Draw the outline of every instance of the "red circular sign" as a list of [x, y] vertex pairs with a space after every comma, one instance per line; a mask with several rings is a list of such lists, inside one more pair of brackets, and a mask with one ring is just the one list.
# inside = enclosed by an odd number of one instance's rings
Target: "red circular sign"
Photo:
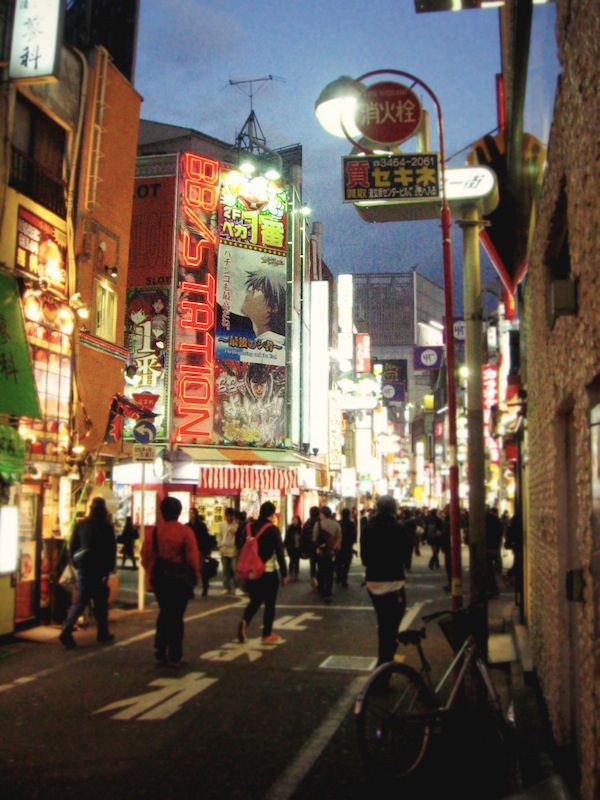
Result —
[[414, 135], [421, 121], [421, 107], [418, 97], [407, 87], [391, 81], [383, 81], [366, 88], [358, 102], [355, 118], [356, 126], [371, 142], [389, 145], [401, 143]]

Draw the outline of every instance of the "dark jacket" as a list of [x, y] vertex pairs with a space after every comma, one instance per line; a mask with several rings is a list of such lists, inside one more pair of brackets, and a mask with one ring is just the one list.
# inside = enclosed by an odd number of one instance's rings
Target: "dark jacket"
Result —
[[97, 575], [104, 578], [115, 569], [116, 559], [116, 539], [113, 525], [107, 521], [97, 517], [89, 517], [76, 524], [70, 540], [70, 549], [71, 557], [79, 551], [83, 550], [87, 551], [80, 567], [84, 572]]
[[268, 524], [269, 526], [261, 535], [258, 541], [258, 554], [262, 561], [266, 563], [275, 554], [282, 577], [287, 577], [287, 569], [281, 534], [279, 528], [271, 523], [267, 519], [259, 517], [256, 521], [250, 523], [252, 536], [256, 535], [264, 525]]
[[405, 580], [405, 568], [411, 548], [410, 540], [403, 524], [390, 514], [377, 514], [363, 528], [361, 532], [361, 560], [366, 569], [366, 581], [381, 582]]

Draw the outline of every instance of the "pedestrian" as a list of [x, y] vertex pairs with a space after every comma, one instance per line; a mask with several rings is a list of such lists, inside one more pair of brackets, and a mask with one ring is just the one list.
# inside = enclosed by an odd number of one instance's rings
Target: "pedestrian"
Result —
[[137, 528], [133, 523], [131, 516], [127, 516], [125, 524], [118, 540], [122, 545], [122, 563], [121, 568], [125, 570], [125, 563], [128, 558], [133, 562], [133, 570], [137, 570], [137, 564], [135, 554], [135, 543], [139, 538], [139, 533]]
[[146, 572], [147, 587], [154, 592], [159, 606], [154, 642], [156, 662], [161, 666], [165, 665], [180, 666], [183, 652], [184, 624], [183, 619], [188, 602], [193, 595], [193, 587], [199, 583], [201, 569], [199, 552], [194, 534], [188, 525], [181, 524], [178, 520], [182, 510], [182, 504], [176, 497], [167, 496], [159, 505], [162, 518], [151, 532], [147, 533], [142, 546], [141, 559]]
[[343, 587], [348, 587], [348, 576], [357, 540], [357, 531], [355, 522], [351, 519], [351, 510], [344, 507], [341, 511], [340, 527], [341, 531], [341, 545], [336, 555], [335, 565], [336, 577], [337, 583]]
[[88, 517], [76, 524], [70, 540], [70, 554], [77, 571], [77, 591], [75, 600], [68, 611], [65, 623], [59, 637], [62, 644], [68, 649], [75, 649], [76, 643], [72, 633], [78, 618], [89, 602], [93, 600], [97, 631], [97, 642], [106, 643], [113, 641], [114, 637], [108, 630], [108, 600], [109, 594], [108, 575], [116, 569], [116, 543], [114, 527], [111, 522], [104, 498], [98, 496], [92, 500]]
[[405, 581], [405, 569], [410, 543], [403, 524], [397, 519], [397, 505], [395, 499], [387, 494], [377, 499], [377, 513], [364, 527], [361, 538], [361, 557], [366, 570], [366, 586], [376, 613], [378, 634], [378, 655], [377, 666], [393, 660], [397, 644], [396, 637], [406, 606]]
[[242, 593], [238, 586], [236, 577], [237, 561], [236, 533], [238, 529], [238, 524], [235, 517], [235, 508], [226, 508], [225, 513], [225, 519], [221, 524], [219, 530], [219, 548], [223, 573], [223, 588], [222, 595], [241, 595]]
[[339, 524], [333, 517], [332, 509], [328, 506], [322, 506], [319, 510], [319, 519], [316, 523], [313, 530], [313, 540], [315, 548], [317, 575], [317, 589], [322, 600], [327, 603], [332, 602], [332, 594], [335, 559], [341, 545], [341, 529]]
[[319, 519], [319, 510], [318, 506], [312, 506], [309, 511], [309, 516], [303, 526], [301, 546], [301, 558], [305, 558], [309, 559], [310, 577], [312, 588], [317, 589], [317, 572], [315, 548], [313, 538], [313, 533], [315, 525]]
[[439, 553], [441, 545], [442, 527], [442, 522], [435, 508], [431, 508], [425, 519], [425, 537], [432, 550], [432, 554], [429, 561], [429, 569], [440, 569]]
[[413, 551], [415, 555], [420, 555], [419, 538], [417, 534], [417, 522], [415, 517], [409, 508], [402, 509], [401, 517], [410, 543], [410, 549], [407, 561], [406, 568], [408, 572], [412, 572], [412, 561]]
[[284, 541], [284, 546], [289, 559], [289, 579], [292, 581], [297, 581], [299, 576], [299, 566], [301, 551], [302, 529], [302, 524], [299, 516], [294, 515], [291, 524], [287, 527], [286, 534]]
[[248, 580], [247, 584], [249, 600], [238, 627], [238, 642], [246, 642], [249, 625], [262, 604], [264, 604], [262, 638], [262, 643], [276, 643], [282, 639], [272, 632], [275, 615], [275, 606], [279, 585], [278, 567], [281, 574], [281, 582], [284, 587], [287, 583], [287, 570], [280, 528], [275, 524], [276, 516], [276, 508], [272, 502], [266, 501], [261, 505], [258, 519], [250, 524], [250, 532], [253, 537], [263, 528], [264, 529], [257, 542], [259, 559], [265, 563], [265, 570], [260, 578]]
[[503, 527], [498, 514], [498, 510], [495, 506], [487, 509], [485, 516], [485, 533], [487, 557], [486, 576], [486, 590], [489, 597], [496, 597], [499, 593], [497, 578], [502, 572], [502, 559], [501, 550], [503, 531]]
[[443, 587], [444, 591], [451, 592], [451, 583], [452, 579], [451, 570], [451, 529], [450, 506], [449, 504], [445, 506], [442, 522], [442, 530], [439, 539], [440, 549], [444, 556], [444, 566], [447, 578], [447, 582]]
[[210, 583], [211, 573], [218, 564], [216, 560], [211, 558], [211, 553], [217, 546], [215, 537], [209, 533], [208, 528], [202, 515], [199, 515], [197, 510], [193, 505], [190, 509], [189, 520], [188, 524], [194, 533], [200, 556], [201, 566], [202, 597], [206, 597], [208, 593]]

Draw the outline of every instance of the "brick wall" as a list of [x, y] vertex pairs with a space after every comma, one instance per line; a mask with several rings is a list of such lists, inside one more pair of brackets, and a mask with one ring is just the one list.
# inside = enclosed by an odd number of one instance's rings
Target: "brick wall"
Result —
[[[529, 501], [528, 558], [529, 585], [528, 618], [536, 666], [558, 744], [570, 746], [581, 773], [581, 796], [587, 800], [595, 798], [599, 784], [598, 722], [600, 711], [600, 650], [597, 592], [600, 531], [593, 529], [589, 409], [600, 401], [600, 201], [600, 106], [598, 99], [600, 20], [597, 3], [586, 0], [557, 0], [557, 39], [562, 70], [548, 152], [548, 165], [544, 180], [525, 293], [524, 313], [528, 375], [528, 399], [527, 468]], [[561, 196], [566, 202], [571, 277], [578, 283], [578, 310], [576, 315], [558, 317], [553, 327], [547, 318], [546, 299], [561, 221]], [[566, 602], [565, 580], [567, 569], [582, 568], [585, 586], [584, 603]]]

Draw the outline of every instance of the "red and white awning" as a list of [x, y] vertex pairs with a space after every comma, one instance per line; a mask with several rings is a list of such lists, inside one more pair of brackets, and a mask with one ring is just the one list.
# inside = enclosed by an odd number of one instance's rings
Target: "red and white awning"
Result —
[[259, 490], [279, 490], [286, 492], [298, 488], [298, 472], [296, 468], [280, 468], [258, 465], [251, 465], [205, 466], [201, 465], [199, 469], [199, 480], [198, 485], [200, 489], [221, 491], [238, 490], [249, 488]]

